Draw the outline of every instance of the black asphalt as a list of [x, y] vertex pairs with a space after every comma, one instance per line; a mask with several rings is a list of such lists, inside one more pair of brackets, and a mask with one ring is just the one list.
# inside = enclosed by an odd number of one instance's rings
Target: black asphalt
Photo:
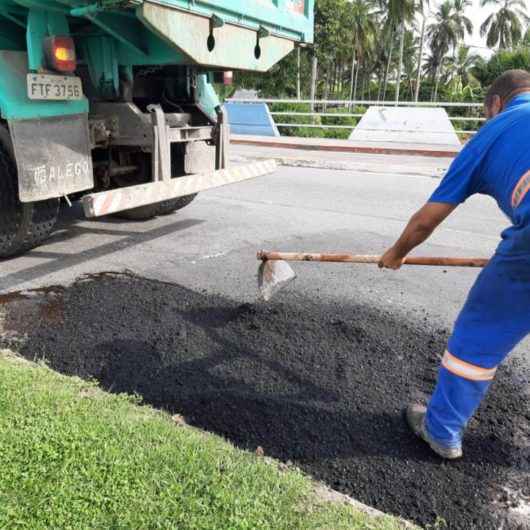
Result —
[[[288, 298], [280, 294], [271, 304], [240, 305], [233, 301], [168, 284], [122, 275], [101, 275], [50, 294], [45, 293], [38, 317], [24, 331], [29, 335], [20, 352], [29, 359], [45, 359], [56, 371], [96, 379], [110, 391], [137, 393], [150, 405], [183, 414], [189, 423], [221, 435], [241, 447], [254, 450], [261, 445], [266, 454], [292, 463], [334, 488], [376, 508], [428, 525], [444, 519], [449, 528], [472, 529], [517, 528], [504, 520], [506, 508], [515, 498], [502, 490], [507, 482], [530, 495], [530, 470], [528, 446], [530, 416], [527, 398], [507, 367], [501, 368], [489, 397], [470, 426], [465, 441], [465, 458], [457, 462], [443, 463], [406, 429], [401, 413], [408, 402], [426, 397], [434, 384], [440, 356], [449, 334], [425, 314], [421, 320], [354, 303], [324, 303], [290, 293]], [[15, 317], [8, 319], [12, 296], [3, 299], [8, 312], [7, 325], [16, 326]]]

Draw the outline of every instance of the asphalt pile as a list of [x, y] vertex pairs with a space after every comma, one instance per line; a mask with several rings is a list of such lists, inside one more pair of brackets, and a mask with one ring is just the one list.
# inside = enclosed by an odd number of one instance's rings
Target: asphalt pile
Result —
[[[103, 275], [82, 280], [70, 287], [38, 295], [35, 313], [28, 326], [27, 300], [14, 297], [4, 300], [4, 346], [11, 346], [17, 330], [26, 337], [15, 346], [27, 359], [45, 359], [52, 368], [64, 373], [95, 379], [109, 391], [139, 394], [150, 405], [183, 415], [188, 423], [223, 436], [240, 447], [254, 451], [260, 446], [266, 455], [290, 462], [328, 485], [374, 507], [429, 526], [444, 520], [449, 528], [517, 528], [505, 519], [510, 507], [518, 504], [518, 495], [530, 495], [530, 470], [528, 446], [530, 416], [525, 391], [505, 366], [501, 370], [487, 400], [473, 420], [466, 435], [463, 461], [443, 463], [406, 429], [401, 410], [409, 401], [426, 399], [434, 385], [439, 361], [448, 337], [447, 329], [439, 329], [426, 314], [421, 321], [392, 314], [385, 310], [348, 303], [324, 304], [290, 293], [288, 298], [280, 295], [270, 304], [245, 304], [167, 284], [124, 275]], [[516, 484], [510, 494], [503, 488], [507, 483]]]

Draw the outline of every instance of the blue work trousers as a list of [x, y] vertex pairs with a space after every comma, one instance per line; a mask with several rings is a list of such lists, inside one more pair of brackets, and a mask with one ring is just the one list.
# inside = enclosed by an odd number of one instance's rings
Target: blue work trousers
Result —
[[490, 387], [498, 366], [512, 350], [530, 331], [530, 252], [507, 255], [497, 253], [479, 275], [457, 320], [439, 371], [438, 381], [427, 410], [426, 427], [429, 434], [440, 444], [447, 447], [460, 447], [464, 429]]

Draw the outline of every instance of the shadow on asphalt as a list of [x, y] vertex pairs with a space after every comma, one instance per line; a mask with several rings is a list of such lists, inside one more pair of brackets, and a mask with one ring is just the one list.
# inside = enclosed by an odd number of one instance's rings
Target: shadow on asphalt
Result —
[[[89, 221], [82, 219], [83, 225], [79, 224], [81, 212], [76, 204], [72, 209], [62, 212], [60, 220], [55, 232], [46, 244], [64, 243], [83, 236], [115, 236], [119, 238], [96, 246], [92, 244], [89, 248], [76, 252], [66, 253], [41, 247], [26, 254], [26, 257], [43, 258], [49, 261], [24, 268], [11, 273], [3, 274], [1, 278], [1, 287], [3, 291], [16, 288], [20, 284], [38, 279], [44, 276], [74, 267], [99, 258], [162, 238], [173, 233], [186, 230], [205, 221], [198, 219], [188, 219], [176, 221], [149, 229], [145, 229], [145, 222], [142, 229], [137, 231], [130, 230], [112, 229], [114, 225], [131, 224], [131, 222], [109, 217], [97, 220], [98, 226], [90, 226]], [[105, 222], [105, 228], [100, 225]]]
[[406, 429], [400, 411], [408, 401], [427, 397], [435, 381], [437, 366], [447, 338], [447, 331], [432, 325], [427, 314], [421, 322], [366, 306], [347, 303], [323, 304], [290, 294], [289, 300], [280, 296], [273, 304], [243, 304], [194, 292], [181, 287], [123, 275], [108, 274], [85, 279], [61, 291], [42, 295], [28, 320], [28, 299], [4, 299], [4, 327], [28, 336], [20, 351], [28, 359], [45, 359], [55, 370], [98, 380], [108, 391], [138, 393], [146, 403], [173, 413], [182, 413], [189, 423], [224, 436], [243, 449], [255, 450], [260, 445], [266, 454], [294, 464], [333, 487], [368, 504], [428, 526], [443, 517], [450, 528], [500, 528], [507, 479], [514, 476], [526, 487], [525, 447], [528, 425], [527, 404], [507, 368], [501, 369], [490, 396], [471, 424], [465, 442], [465, 459], [452, 463], [442, 462]]

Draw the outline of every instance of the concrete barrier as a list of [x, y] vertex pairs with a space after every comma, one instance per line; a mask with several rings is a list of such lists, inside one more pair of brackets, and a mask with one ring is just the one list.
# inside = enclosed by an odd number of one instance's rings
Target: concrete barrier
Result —
[[269, 111], [267, 104], [262, 102], [248, 103], [226, 102], [225, 107], [228, 115], [228, 119], [231, 133], [238, 135], [248, 135], [272, 137], [280, 137], [279, 132]]

